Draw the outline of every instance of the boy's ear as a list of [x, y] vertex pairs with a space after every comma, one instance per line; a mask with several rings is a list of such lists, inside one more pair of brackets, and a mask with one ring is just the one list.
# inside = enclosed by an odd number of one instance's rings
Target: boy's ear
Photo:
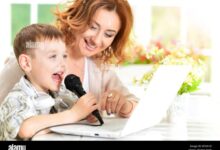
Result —
[[31, 57], [29, 55], [25, 54], [21, 54], [19, 57], [18, 62], [19, 60], [19, 64], [23, 71], [24, 70], [26, 72], [30, 72], [32, 68], [31, 61]]

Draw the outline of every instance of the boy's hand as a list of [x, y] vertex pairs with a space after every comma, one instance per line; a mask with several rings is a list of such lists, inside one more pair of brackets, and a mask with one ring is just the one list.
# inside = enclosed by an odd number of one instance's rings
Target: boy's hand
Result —
[[79, 98], [79, 99], [71, 109], [72, 113], [75, 113], [79, 120], [86, 118], [90, 113], [99, 108], [98, 107], [97, 101], [94, 95], [90, 93], [88, 93], [86, 94]]
[[91, 115], [87, 116], [86, 120], [90, 123], [94, 123], [98, 121], [96, 117], [94, 115], [90, 114]]

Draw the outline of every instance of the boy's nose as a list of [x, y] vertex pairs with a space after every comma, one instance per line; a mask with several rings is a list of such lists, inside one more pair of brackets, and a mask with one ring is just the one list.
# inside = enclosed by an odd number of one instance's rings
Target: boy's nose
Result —
[[64, 69], [65, 69], [66, 64], [66, 60], [63, 58], [61, 58], [59, 62], [59, 66]]

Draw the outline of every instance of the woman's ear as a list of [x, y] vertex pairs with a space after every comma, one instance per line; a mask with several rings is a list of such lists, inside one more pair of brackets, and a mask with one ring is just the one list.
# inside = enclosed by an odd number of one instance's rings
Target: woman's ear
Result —
[[18, 61], [20, 66], [21, 67], [23, 71], [28, 72], [30, 72], [32, 68], [31, 61], [31, 57], [29, 55], [25, 54], [21, 54], [19, 57]]

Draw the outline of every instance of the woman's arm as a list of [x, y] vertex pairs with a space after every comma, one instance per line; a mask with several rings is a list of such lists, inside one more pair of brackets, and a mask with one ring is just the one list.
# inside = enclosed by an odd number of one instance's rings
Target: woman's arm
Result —
[[20, 68], [15, 57], [14, 56], [10, 56], [5, 63], [3, 70], [0, 73], [0, 91], [0, 105], [1, 103], [12, 88], [15, 84], [15, 83], [19, 81], [19, 80], [23, 75], [24, 74]]
[[[112, 93], [113, 91], [113, 97], [117, 99], [114, 103], [114, 107], [115, 109], [116, 107], [115, 105], [120, 104], [117, 110], [114, 109], [110, 111], [114, 113], [118, 112], [119, 107], [121, 112], [122, 113], [118, 113], [121, 117], [129, 117], [131, 113], [135, 107], [139, 99], [133, 94], [129, 92], [129, 90], [124, 86], [115, 72], [109, 68], [103, 67], [104, 66], [99, 67], [93, 60], [88, 59], [89, 77], [89, 90], [94, 93], [99, 100], [101, 108], [101, 110], [105, 110], [105, 111], [109, 112], [108, 107], [109, 107], [109, 104], [105, 103], [107, 102], [108, 95]], [[120, 100], [119, 103], [118, 102], [117, 104], [118, 100]], [[132, 103], [133, 105], [130, 104]]]

